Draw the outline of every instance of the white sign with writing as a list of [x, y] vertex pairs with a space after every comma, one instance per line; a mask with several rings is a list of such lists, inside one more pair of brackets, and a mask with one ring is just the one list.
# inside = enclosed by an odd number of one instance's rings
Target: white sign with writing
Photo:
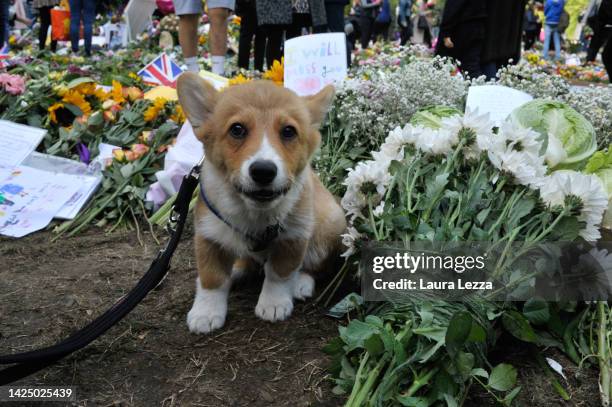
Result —
[[327, 33], [303, 36], [291, 39], [285, 42], [284, 61], [284, 86], [300, 95], [308, 95], [316, 93], [329, 84], [342, 82], [347, 75], [346, 37], [344, 33]]
[[471, 86], [469, 89], [466, 104], [466, 110], [474, 111], [476, 110], [481, 114], [489, 113], [491, 120], [498, 126], [502, 124], [514, 109], [532, 100], [532, 96], [524, 92], [508, 87], [497, 85], [485, 85], [481, 86]]
[[35, 150], [47, 131], [43, 129], [19, 124], [4, 120], [0, 120], [0, 166], [7, 166], [9, 167], [19, 165], [31, 152]]

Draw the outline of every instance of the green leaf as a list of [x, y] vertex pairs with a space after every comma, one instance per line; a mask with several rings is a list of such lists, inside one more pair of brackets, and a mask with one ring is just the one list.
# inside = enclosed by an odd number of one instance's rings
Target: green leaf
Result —
[[450, 321], [446, 332], [445, 341], [446, 349], [451, 357], [457, 354], [464, 346], [470, 334], [473, 317], [467, 312], [462, 311], [455, 313]]
[[516, 383], [517, 375], [517, 371], [512, 365], [501, 363], [493, 368], [490, 375], [488, 382], [488, 386], [495, 390], [502, 391], [507, 391], [511, 389]]
[[351, 350], [364, 347], [364, 341], [372, 335], [378, 333], [379, 329], [375, 326], [358, 320], [354, 320], [349, 323], [349, 325], [340, 333], [342, 338], [348, 347], [347, 352], [350, 352]]
[[508, 393], [506, 395], [503, 399], [506, 405], [510, 405], [514, 399], [519, 393], [521, 389], [521, 386], [518, 386]]
[[475, 356], [471, 353], [459, 351], [457, 354], [454, 361], [459, 374], [465, 380], [470, 377], [475, 361]]
[[426, 397], [408, 397], [399, 395], [396, 399], [402, 406], [411, 407], [428, 407], [430, 404]]
[[364, 346], [367, 351], [373, 356], [377, 356], [383, 353], [385, 349], [385, 347], [381, 338], [379, 335], [372, 335], [364, 341]]
[[504, 328], [510, 333], [517, 338], [523, 341], [533, 343], [537, 342], [537, 336], [529, 323], [526, 318], [522, 315], [515, 311], [508, 311], [503, 314], [502, 320]]
[[92, 79], [88, 77], [78, 77], [78, 78], [71, 80], [67, 85], [68, 88], [71, 89], [81, 84], [85, 83], [94, 82], [93, 79]]
[[489, 375], [487, 371], [481, 368], [474, 368], [473, 370], [472, 368], [471, 375], [473, 376], [477, 376], [489, 379]]
[[532, 298], [526, 302], [523, 308], [523, 315], [532, 323], [536, 325], [546, 324], [550, 319], [550, 315], [548, 303], [542, 300]]

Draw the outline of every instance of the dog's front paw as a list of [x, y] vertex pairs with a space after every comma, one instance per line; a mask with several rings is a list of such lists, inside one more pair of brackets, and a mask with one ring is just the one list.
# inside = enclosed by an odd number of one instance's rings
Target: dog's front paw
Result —
[[194, 305], [187, 315], [187, 323], [190, 331], [194, 333], [209, 333], [216, 329], [220, 328], [224, 325], [227, 312], [227, 309], [221, 309], [222, 307], [199, 303], [201, 304], [194, 303]]
[[209, 333], [216, 329], [220, 328], [224, 325], [227, 313], [227, 309], [228, 287], [223, 287], [216, 289], [203, 289], [197, 280], [197, 285], [196, 294], [193, 305], [187, 316], [187, 324], [190, 331], [194, 333]]
[[300, 300], [304, 300], [308, 298], [312, 297], [314, 292], [315, 282], [312, 276], [306, 273], [300, 272], [296, 275], [293, 292], [293, 297]]
[[292, 280], [271, 282], [266, 278], [263, 285], [262, 291], [255, 309], [255, 314], [262, 319], [273, 322], [285, 320], [290, 316], [293, 309]]

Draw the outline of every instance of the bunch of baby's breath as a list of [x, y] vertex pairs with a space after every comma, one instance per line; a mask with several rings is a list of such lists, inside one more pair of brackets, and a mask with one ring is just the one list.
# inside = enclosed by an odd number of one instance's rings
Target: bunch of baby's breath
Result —
[[546, 98], [557, 99], [570, 92], [570, 86], [566, 80], [560, 76], [547, 73], [542, 68], [531, 65], [525, 61], [515, 65], [510, 65], [501, 69], [497, 75], [499, 84], [523, 91], [531, 95], [535, 98]]
[[340, 86], [331, 116], [339, 122], [350, 124], [352, 132], [351, 136], [352, 144], [363, 146], [370, 150], [378, 147], [391, 129], [402, 123], [406, 123], [416, 111], [432, 105], [444, 105], [462, 108], [469, 83], [456, 74], [454, 64], [444, 59], [437, 57], [430, 59], [417, 59], [391, 71], [369, 67], [360, 68], [356, 70], [353, 76]]
[[573, 90], [569, 94], [564, 95], [562, 99], [575, 109], [586, 117], [596, 130], [597, 140], [599, 148], [607, 148], [612, 142], [612, 85], [604, 86], [595, 86], [591, 86]]

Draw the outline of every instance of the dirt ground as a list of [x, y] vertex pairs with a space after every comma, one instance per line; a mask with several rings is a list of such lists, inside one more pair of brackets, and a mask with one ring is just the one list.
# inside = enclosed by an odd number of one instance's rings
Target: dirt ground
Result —
[[[223, 329], [209, 336], [195, 335], [188, 332], [185, 319], [193, 298], [195, 273], [190, 227], [174, 257], [171, 272], [160, 288], [153, 292], [119, 324], [85, 349], [65, 359], [58, 364], [24, 380], [20, 384], [59, 386], [64, 385], [77, 386], [78, 406], [334, 406], [342, 404], [343, 399], [331, 394], [332, 385], [326, 370], [328, 358], [320, 349], [337, 334], [338, 321], [324, 316], [322, 310], [308, 304], [298, 303], [291, 318], [283, 323], [271, 324], [257, 319], [253, 313], [262, 279], [250, 279], [237, 286], [230, 296], [228, 321]], [[145, 271], [159, 248], [150, 234], [143, 232], [139, 239], [135, 232], [105, 234], [98, 230], [92, 230], [73, 238], [50, 242], [51, 232], [42, 232], [18, 240], [0, 239], [0, 354], [22, 352], [55, 343], [103, 312], [115, 301], [128, 292]], [[577, 374], [569, 369], [571, 402], [563, 403], [523, 349], [519, 347], [498, 356], [518, 366], [523, 389], [517, 401], [524, 406], [599, 406], [596, 376], [592, 370]], [[486, 393], [476, 390], [464, 405], [495, 405]], [[556, 359], [567, 365], [561, 355]]]

